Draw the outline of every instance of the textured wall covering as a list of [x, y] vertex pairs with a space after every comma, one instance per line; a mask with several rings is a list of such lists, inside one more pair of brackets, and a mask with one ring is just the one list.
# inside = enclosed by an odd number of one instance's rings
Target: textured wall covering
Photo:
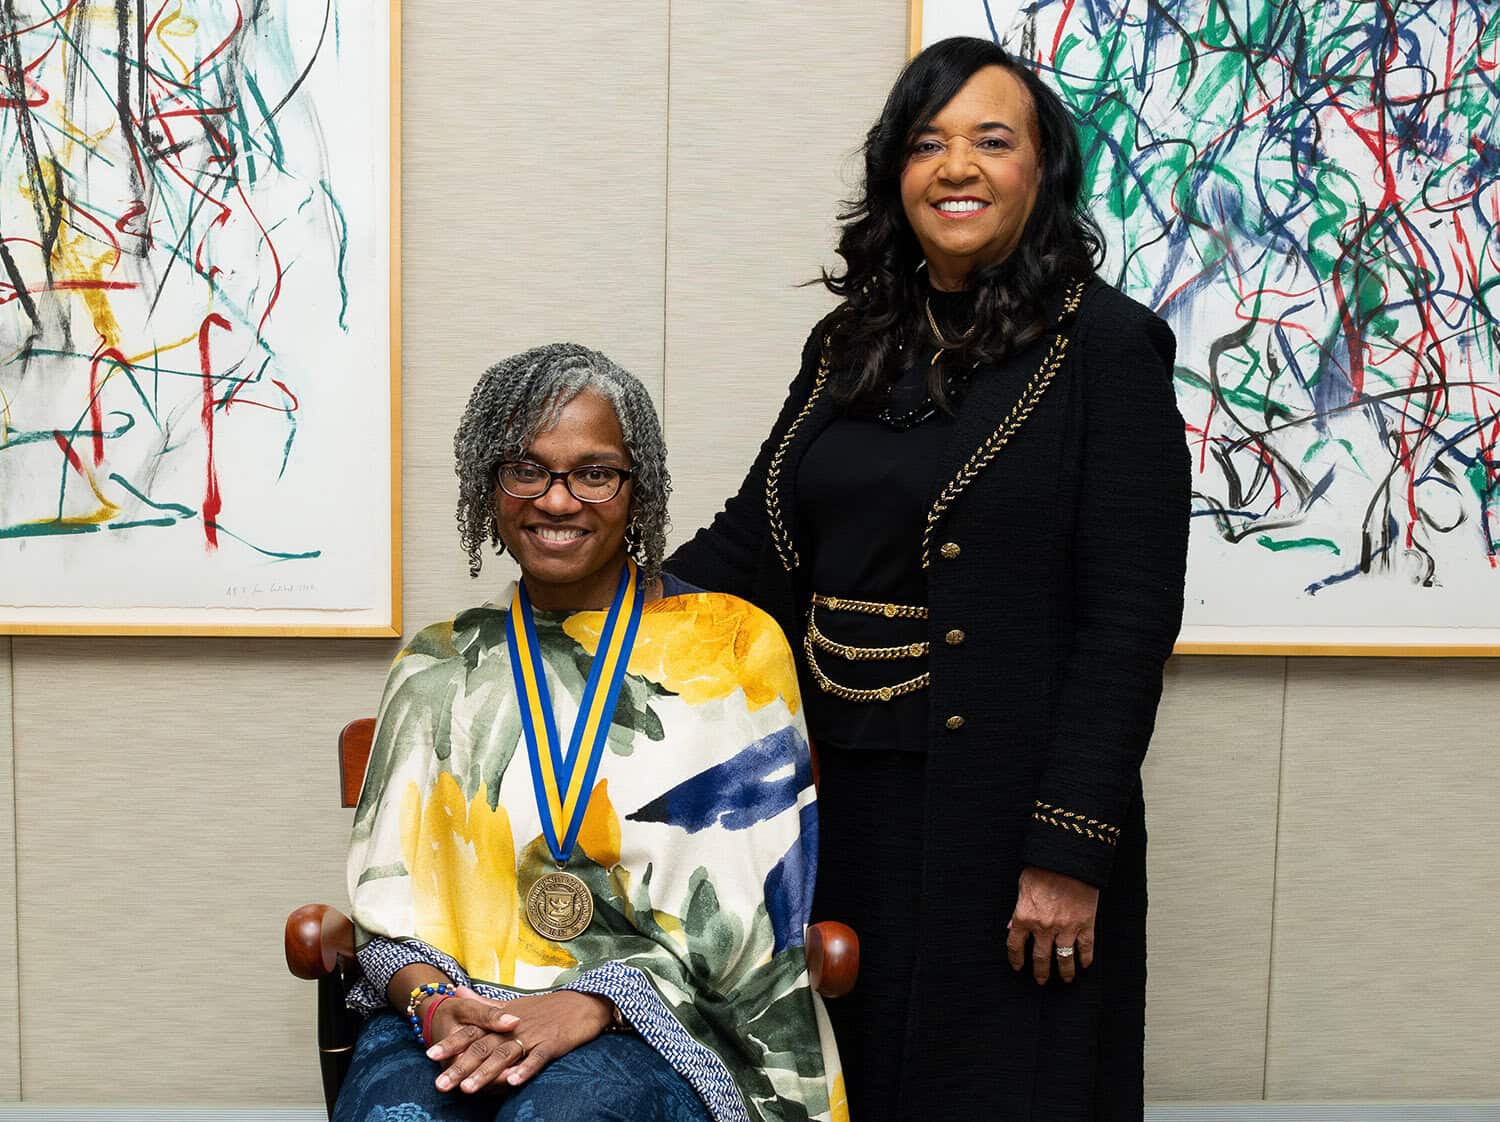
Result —
[[679, 537], [687, 536], [714, 513], [743, 476], [796, 370], [804, 337], [833, 301], [822, 287], [797, 288], [825, 264], [834, 265], [834, 216], [860, 168], [856, 150], [904, 58], [899, 21], [870, 20], [870, 5], [853, 0], [815, 5], [750, 5], [718, 0], [672, 7], [666, 352], [667, 424], [678, 491], [674, 511]]
[[[663, 404], [677, 483], [674, 511], [679, 539], [707, 519], [740, 478], [791, 379], [804, 334], [828, 303], [826, 292], [792, 287], [832, 261], [833, 215], [858, 166], [852, 156], [903, 57], [901, 2], [746, 5], [717, 0], [495, 7], [481, 27], [438, 0], [405, 0], [404, 506], [407, 633], [493, 592], [510, 571], [501, 563], [470, 583], [453, 527], [452, 427], [478, 371], [498, 356], [564, 337], [601, 347], [641, 375]], [[1496, 970], [1484, 934], [1497, 923], [1495, 728], [1500, 721], [1492, 663], [1195, 658], [1173, 662], [1147, 776], [1152, 879], [1147, 1095], [1156, 1100], [1497, 1097]], [[281, 924], [290, 907], [312, 900], [343, 902], [342, 863], [350, 813], [338, 809], [332, 739], [347, 718], [373, 712], [392, 642], [16, 639], [13, 803], [8, 664], [0, 644], [0, 891], [20, 912], [0, 914], [0, 961], [10, 961], [18, 925], [22, 981], [79, 980], [49, 991], [44, 1015], [23, 1001], [21, 1045], [0, 1007], [0, 1101], [22, 1080], [28, 1102], [317, 1104], [312, 987], [289, 978], [281, 959]], [[202, 1053], [159, 1045], [165, 1016], [174, 1035], [206, 1042]]]
[[[11, 697], [12, 693], [10, 640], [0, 641], [0, 903], [0, 967], [20, 976], [16, 942], [14, 801]], [[0, 1102], [17, 1101], [20, 1095], [17, 1014], [13, 1006], [0, 1014]]]
[[[1500, 1098], [1500, 974], [1493, 945], [1500, 889], [1500, 815], [1495, 808], [1500, 786], [1500, 705], [1494, 662], [1291, 661], [1288, 676], [1267, 1080], [1269, 1098]], [[1419, 692], [1401, 685], [1420, 680]]]
[[1147, 1051], [1148, 1096], [1153, 1099], [1256, 1100], [1262, 1092], [1281, 727], [1281, 700], [1285, 659], [1195, 659], [1171, 660], [1157, 730], [1145, 765], [1150, 886]]

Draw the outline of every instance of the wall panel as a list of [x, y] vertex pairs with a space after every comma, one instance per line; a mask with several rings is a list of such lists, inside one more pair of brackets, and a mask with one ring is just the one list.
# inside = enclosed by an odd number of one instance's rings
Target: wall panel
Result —
[[[12, 671], [11, 640], [4, 639], [0, 641], [0, 964], [15, 977], [21, 977], [18, 956], [15, 896], [14, 765], [12, 726]], [[0, 1013], [0, 1102], [18, 1101], [21, 1093], [18, 1024], [17, 1008], [14, 1002]]]
[[1150, 890], [1147, 1022], [1147, 1099], [1246, 1100], [1260, 1098], [1263, 1083], [1284, 659], [1178, 657], [1169, 661], [1157, 729], [1145, 766]]
[[879, 15], [858, 0], [789, 5], [749, 5], [722, 0], [705, 0], [672, 8], [666, 378], [666, 421], [676, 485], [673, 513], [679, 541], [709, 519], [740, 482], [795, 376], [804, 338], [833, 300], [822, 288], [796, 288], [834, 258], [835, 215], [860, 169], [854, 154], [904, 60], [904, 28], [898, 5]]
[[1267, 1067], [1267, 1097], [1274, 1099], [1500, 1098], [1500, 1017], [1496, 1017], [1500, 978], [1492, 937], [1500, 891], [1500, 814], [1495, 813], [1500, 781], [1500, 701], [1492, 660], [1317, 660], [1290, 661]]
[[[317, 1099], [312, 986], [292, 980], [282, 961], [281, 926], [291, 908], [313, 900], [343, 901], [342, 857], [349, 815], [338, 808], [334, 736], [350, 714], [370, 709], [377, 699], [388, 645], [355, 641], [16, 639], [16, 763], [21, 979], [74, 979], [49, 989], [45, 1003], [21, 1002], [23, 1079], [27, 1101], [108, 1103], [303, 1102]], [[168, 1039], [203, 1042], [194, 1048], [170, 1045]]]
[[667, 0], [612, 5], [578, 2], [500, 5], [477, 21], [469, 8], [427, 0], [406, 0], [404, 213], [405, 457], [407, 633], [495, 594], [514, 570], [497, 564], [471, 585], [455, 531], [452, 435], [470, 391], [481, 372], [497, 359], [540, 343], [569, 340], [601, 349], [643, 379], [661, 401], [667, 86]]

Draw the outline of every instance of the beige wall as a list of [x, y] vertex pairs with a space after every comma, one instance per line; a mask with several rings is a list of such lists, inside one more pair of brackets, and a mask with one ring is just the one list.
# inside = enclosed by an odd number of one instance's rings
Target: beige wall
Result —
[[[453, 533], [450, 433], [474, 377], [491, 360], [534, 343], [569, 337], [603, 348], [642, 375], [662, 402], [676, 471], [679, 538], [706, 518], [738, 480], [790, 380], [804, 335], [828, 296], [794, 286], [831, 260], [831, 218], [855, 168], [851, 155], [903, 58], [903, 1], [760, 5], [714, 0], [497, 6], [481, 34], [440, 0], [405, 0], [404, 512], [407, 629], [450, 614], [502, 580], [502, 565], [471, 586]], [[1492, 663], [1239, 659], [1174, 661], [1148, 773], [1153, 890], [1148, 1076], [1152, 1099], [1500, 1097], [1496, 970], [1484, 939], [1496, 922], [1500, 708]], [[15, 916], [0, 915], [0, 954], [23, 983], [49, 982], [45, 1002], [22, 1001], [19, 1045], [10, 1001], [0, 1012], [0, 1096], [41, 1102], [316, 1103], [312, 989], [285, 974], [279, 940], [285, 912], [307, 900], [343, 901], [342, 853], [349, 817], [338, 805], [332, 738], [347, 718], [373, 711], [392, 642], [107, 640], [28, 638], [0, 650], [0, 884], [17, 874]], [[163, 1046], [162, 1033], [203, 1043], [209, 1055]]]

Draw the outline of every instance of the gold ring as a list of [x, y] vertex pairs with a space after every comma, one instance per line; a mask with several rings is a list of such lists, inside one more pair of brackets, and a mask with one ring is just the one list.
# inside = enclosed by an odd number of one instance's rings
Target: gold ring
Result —
[[513, 1041], [521, 1050], [521, 1057], [526, 1056], [529, 1050], [527, 1046], [519, 1036], [514, 1036]]

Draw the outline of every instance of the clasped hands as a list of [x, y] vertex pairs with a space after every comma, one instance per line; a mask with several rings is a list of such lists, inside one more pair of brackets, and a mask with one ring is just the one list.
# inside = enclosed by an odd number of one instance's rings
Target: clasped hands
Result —
[[457, 1088], [469, 1094], [494, 1085], [518, 1087], [542, 1070], [547, 1063], [596, 1038], [611, 1022], [611, 1003], [593, 995], [570, 990], [499, 1001], [484, 997], [468, 987], [459, 987], [455, 996], [443, 1002], [433, 1013], [430, 1035], [437, 1041], [427, 1051], [428, 1058], [447, 1065], [434, 1082], [444, 1092]]
[[1031, 962], [1033, 974], [1038, 985], [1046, 984], [1051, 974], [1055, 949], [1073, 947], [1075, 953], [1057, 957], [1057, 971], [1063, 982], [1072, 983], [1078, 969], [1090, 967], [1094, 959], [1095, 925], [1099, 895], [1099, 889], [1071, 876], [1028, 865], [1020, 876], [1017, 903], [1008, 927], [1007, 956], [1013, 970], [1020, 971], [1026, 965], [1026, 942], [1032, 941]]

